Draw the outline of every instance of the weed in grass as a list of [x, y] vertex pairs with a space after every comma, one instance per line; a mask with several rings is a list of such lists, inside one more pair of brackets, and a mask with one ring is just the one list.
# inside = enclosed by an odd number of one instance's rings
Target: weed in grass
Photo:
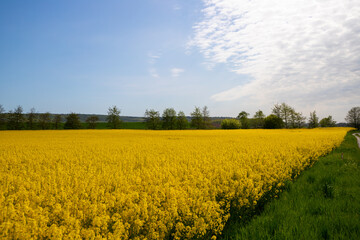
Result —
[[321, 229], [321, 239], [327, 240], [330, 239], [330, 235], [328, 229], [325, 227]]
[[320, 180], [321, 185], [321, 189], [325, 198], [330, 198], [330, 199], [334, 198], [334, 192], [335, 192], [334, 188], [335, 178], [332, 176], [327, 176]]
[[313, 175], [309, 175], [307, 178], [307, 182], [311, 184], [315, 182], [315, 176]]

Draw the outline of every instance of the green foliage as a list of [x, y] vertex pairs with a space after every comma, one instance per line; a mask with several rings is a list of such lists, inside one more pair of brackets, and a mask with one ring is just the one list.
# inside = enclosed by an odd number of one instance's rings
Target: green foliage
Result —
[[203, 123], [201, 109], [199, 107], [195, 107], [194, 111], [191, 114], [191, 126], [197, 129], [199, 129], [203, 128]]
[[121, 126], [122, 121], [120, 119], [120, 115], [121, 111], [115, 106], [111, 107], [109, 107], [108, 112], [107, 120], [108, 124], [108, 127], [112, 129], [119, 129]]
[[273, 114], [272, 114], [268, 116], [267, 116], [264, 121], [264, 128], [267, 129], [278, 129], [282, 128], [284, 124], [282, 119], [279, 117]]
[[27, 129], [34, 130], [32, 129], [36, 129], [36, 124], [38, 123], [38, 119], [35, 111], [35, 108], [31, 108], [30, 112], [27, 115], [27, 119], [26, 123], [27, 125]]
[[176, 125], [177, 118], [176, 111], [172, 108], [166, 108], [163, 113], [162, 118], [162, 128], [165, 130], [171, 130], [176, 129]]
[[188, 121], [184, 113], [185, 112], [179, 111], [177, 117], [177, 129], [182, 130], [187, 128], [188, 126]]
[[64, 125], [64, 129], [80, 129], [82, 125], [81, 124], [79, 117], [76, 113], [70, 113], [70, 114], [66, 116], [66, 121]]
[[316, 114], [316, 111], [314, 111], [310, 113], [310, 115], [308, 127], [311, 128], [315, 128], [319, 126], [319, 123], [318, 118]]
[[146, 110], [145, 115], [145, 119], [147, 128], [149, 129], [156, 130], [161, 129], [161, 125], [160, 114], [159, 112], [154, 110], [155, 109], [149, 109], [151, 110]]
[[39, 115], [39, 125], [42, 130], [49, 129], [51, 128], [51, 116], [49, 112], [45, 112], [47, 113], [43, 113]]
[[25, 119], [23, 113], [23, 108], [20, 106], [18, 106], [18, 107], [13, 110], [15, 111], [10, 111], [8, 115], [8, 121], [7, 128], [10, 130], [20, 130], [24, 129], [24, 125]]
[[246, 129], [250, 128], [250, 125], [248, 117], [250, 114], [244, 111], [243, 111], [239, 113], [237, 117], [240, 120], [241, 124], [241, 128]]
[[86, 120], [88, 130], [89, 129], [96, 129], [97, 123], [99, 120], [99, 118], [95, 115], [91, 116], [89, 116]]
[[352, 136], [350, 131], [346, 136], [344, 142], [336, 149], [328, 155], [319, 159], [312, 167], [305, 171], [294, 182], [287, 183], [279, 197], [265, 203], [262, 209], [256, 217], [250, 216], [247, 221], [234, 217], [229, 221], [223, 234], [220, 238], [224, 240], [237, 239], [355, 239], [360, 239], [360, 218], [358, 217], [360, 210], [360, 170], [360, 150], [357, 146], [356, 139]]
[[335, 122], [332, 118], [332, 116], [328, 116], [327, 118], [324, 118], [319, 121], [321, 122], [319, 122], [321, 127], [335, 127], [336, 125], [336, 120]]
[[60, 129], [62, 120], [62, 116], [60, 114], [56, 114], [56, 116], [55, 114], [53, 120], [54, 128], [56, 129]]
[[283, 104], [275, 104], [272, 110], [272, 113], [283, 120], [284, 126], [286, 128], [299, 128], [303, 126], [306, 118], [302, 115], [302, 113], [297, 112], [290, 106], [285, 103], [281, 103]]
[[265, 123], [265, 117], [266, 117], [264, 113], [260, 110], [258, 110], [255, 114], [253, 118], [253, 120], [252, 124], [254, 128], [263, 128]]
[[123, 122], [123, 128], [126, 129], [146, 129], [146, 122]]
[[5, 110], [1, 104], [0, 105], [0, 130], [5, 129], [6, 125], [6, 115]]
[[206, 105], [205, 107], [204, 105], [203, 109], [200, 109], [200, 107], [195, 107], [194, 111], [191, 114], [191, 126], [196, 129], [204, 129], [211, 128], [211, 123], [209, 111]]
[[350, 126], [355, 128], [360, 129], [360, 107], [354, 107], [349, 110], [347, 115], [345, 119]]
[[224, 119], [221, 123], [221, 128], [224, 129], [237, 129], [241, 128], [241, 124], [239, 120], [235, 119]]
[[206, 129], [211, 128], [211, 124], [210, 113], [207, 106], [204, 106], [202, 110], [202, 116], [203, 124], [203, 128]]

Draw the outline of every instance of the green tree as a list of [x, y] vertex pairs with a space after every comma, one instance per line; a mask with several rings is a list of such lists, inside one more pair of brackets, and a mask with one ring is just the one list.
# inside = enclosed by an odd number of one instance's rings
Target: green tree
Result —
[[321, 127], [335, 127], [336, 125], [336, 121], [333, 120], [332, 116], [328, 116], [328, 117], [321, 119], [320, 122], [319, 121]]
[[27, 128], [31, 130], [32, 130], [36, 128], [37, 121], [37, 117], [36, 113], [35, 108], [31, 108], [30, 112], [27, 115], [27, 122], [26, 120]]
[[168, 130], [176, 129], [176, 119], [177, 121], [176, 111], [172, 108], [166, 108], [163, 112], [162, 119], [162, 123], [163, 129]]
[[283, 120], [285, 128], [289, 128], [291, 125], [290, 121], [291, 117], [291, 115], [295, 112], [294, 109], [285, 103], [281, 103], [283, 104], [277, 104], [273, 107], [272, 112], [272, 113], [278, 117], [279, 117]]
[[360, 127], [360, 107], [354, 107], [349, 110], [347, 115], [345, 119], [350, 126], [359, 129]]
[[54, 127], [55, 129], [59, 129], [60, 127], [60, 125], [62, 121], [62, 116], [59, 114], [58, 114], [54, 115], [54, 117], [53, 121]]
[[160, 114], [159, 112], [154, 110], [155, 109], [149, 109], [151, 110], [146, 110], [145, 115], [145, 117], [146, 125], [148, 129], [157, 130], [161, 128], [161, 123]]
[[260, 110], [258, 110], [255, 114], [253, 118], [254, 118], [254, 128], [263, 128], [264, 126], [264, 121], [265, 117], [264, 113]]
[[80, 119], [78, 115], [79, 114], [73, 113], [71, 113], [66, 116], [66, 121], [64, 125], [64, 129], [79, 129], [81, 128], [81, 124]]
[[221, 124], [221, 128], [224, 129], [239, 129], [241, 126], [241, 124], [239, 120], [237, 119], [226, 119], [222, 120]]
[[6, 117], [5, 110], [1, 104], [0, 105], [0, 129], [5, 129], [6, 121]]
[[211, 128], [211, 124], [210, 113], [207, 106], [204, 106], [202, 110], [202, 117], [203, 127], [204, 129]]
[[121, 127], [121, 123], [122, 123], [120, 119], [120, 115], [121, 111], [115, 106], [108, 108], [108, 115], [107, 117], [108, 127], [113, 129], [117, 129]]
[[47, 113], [43, 113], [39, 115], [39, 125], [42, 130], [49, 129], [50, 129], [51, 125], [51, 116], [49, 112], [45, 112]]
[[276, 115], [274, 114], [270, 114], [272, 115], [267, 116], [264, 121], [264, 128], [267, 129], [279, 129], [283, 127], [284, 123], [282, 119]]
[[312, 111], [314, 112], [310, 112], [310, 114], [308, 126], [310, 128], [317, 128], [319, 126], [319, 122], [318, 118], [316, 114], [316, 111]]
[[184, 113], [185, 112], [179, 111], [177, 117], [177, 128], [181, 130], [186, 129], [188, 125], [188, 121]]
[[24, 120], [23, 109], [21, 106], [17, 106], [19, 107], [15, 108], [13, 112], [11, 111], [9, 112], [8, 117], [8, 129], [11, 130], [20, 130], [24, 128]]
[[302, 113], [296, 112], [292, 109], [290, 113], [289, 127], [292, 128], [299, 128], [303, 127], [305, 123], [306, 117], [303, 116]]
[[275, 104], [272, 110], [272, 114], [276, 115], [276, 116], [281, 118], [283, 120], [285, 129], [286, 128], [299, 128], [304, 126], [306, 117], [305, 119], [301, 113], [296, 112], [295, 109], [285, 103], [281, 103], [283, 104]]
[[244, 111], [243, 111], [239, 113], [237, 117], [241, 123], [241, 128], [246, 129], [248, 129], [250, 126], [248, 117], [250, 114]]
[[97, 125], [97, 123], [99, 120], [98, 116], [94, 115], [87, 117], [86, 121], [87, 125], [87, 128], [90, 129], [95, 129]]
[[201, 109], [199, 107], [195, 107], [194, 111], [191, 114], [191, 126], [197, 129], [202, 129], [204, 125], [203, 120]]

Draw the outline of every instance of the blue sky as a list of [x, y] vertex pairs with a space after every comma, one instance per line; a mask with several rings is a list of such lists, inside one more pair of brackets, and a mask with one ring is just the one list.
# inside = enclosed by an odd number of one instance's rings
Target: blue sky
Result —
[[342, 2], [331, 0], [332, 4], [324, 5], [320, 0], [315, 7], [305, 0], [289, 5], [289, 1], [279, 1], [274, 6], [263, 0], [254, 1], [214, 0], [194, 1], [164, 0], [103, 1], [11, 1], [3, 0], [0, 7], [0, 102], [7, 111], [21, 104], [26, 112], [33, 107], [39, 112], [66, 113], [70, 112], [106, 114], [107, 107], [117, 105], [125, 116], [143, 116], [146, 109], [155, 109], [161, 112], [168, 106], [189, 115], [195, 106], [208, 106], [212, 116], [235, 116], [243, 109], [252, 115], [260, 108], [268, 115], [275, 103], [286, 102], [308, 117], [310, 111], [316, 110], [321, 118], [331, 114], [338, 121], [342, 121], [350, 108], [359, 105], [360, 29], [358, 12], [360, 4], [350, 0]]

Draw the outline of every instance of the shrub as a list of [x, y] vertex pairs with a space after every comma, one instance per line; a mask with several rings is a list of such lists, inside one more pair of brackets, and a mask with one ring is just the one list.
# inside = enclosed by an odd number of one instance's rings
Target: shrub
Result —
[[221, 123], [221, 128], [224, 129], [237, 129], [241, 128], [241, 124], [239, 120], [235, 119], [224, 119]]

